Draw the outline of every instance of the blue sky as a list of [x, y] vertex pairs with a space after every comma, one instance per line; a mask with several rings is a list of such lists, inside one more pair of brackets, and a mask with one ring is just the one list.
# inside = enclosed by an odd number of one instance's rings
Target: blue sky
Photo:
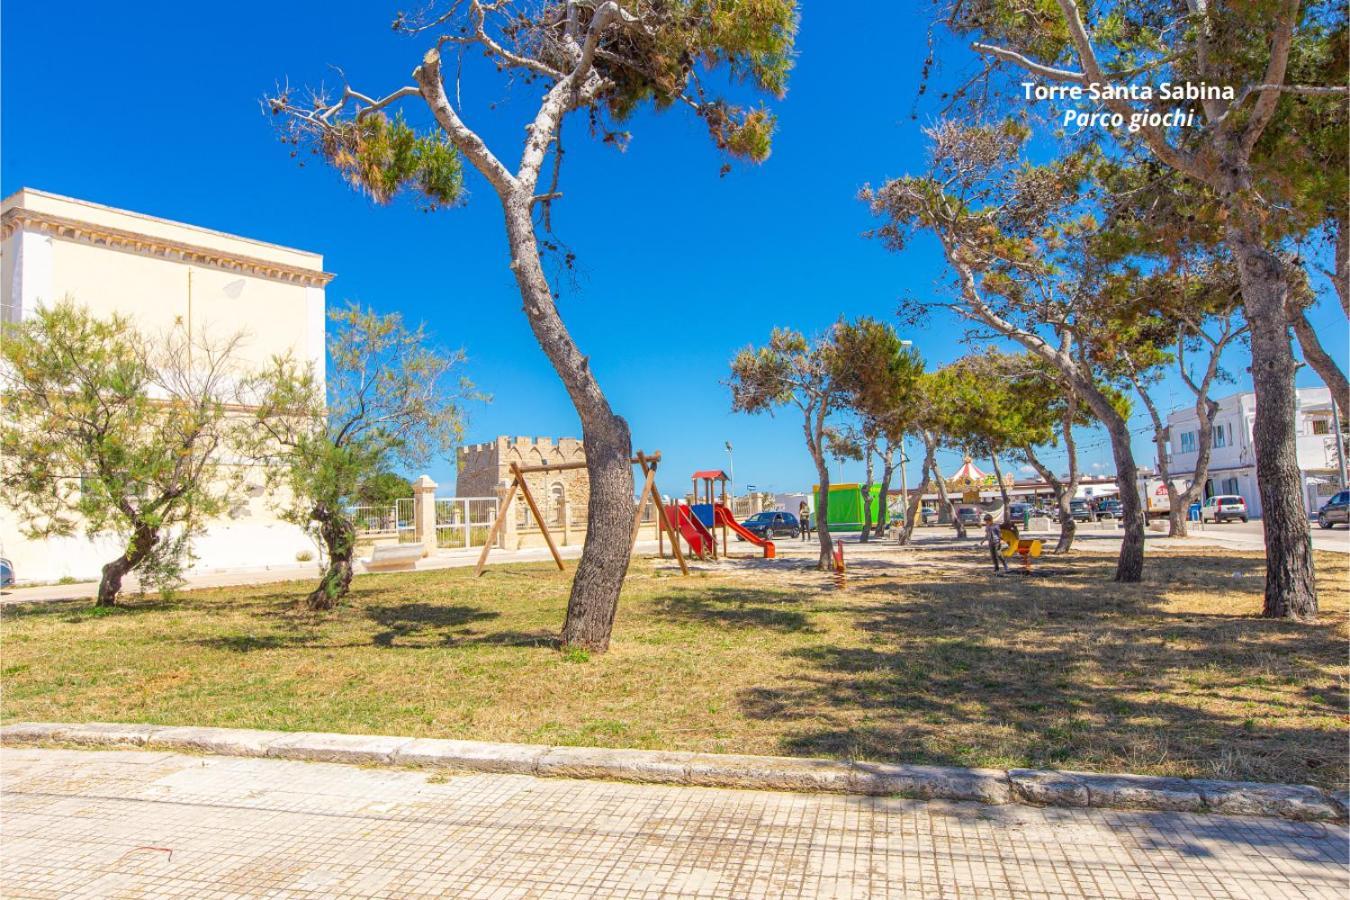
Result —
[[[468, 350], [470, 375], [494, 400], [470, 410], [469, 440], [485, 440], [496, 434], [580, 436], [575, 412], [528, 329], [509, 270], [499, 210], [490, 189], [471, 174], [465, 207], [427, 214], [409, 200], [381, 208], [350, 190], [317, 160], [300, 167], [280, 144], [258, 102], [277, 82], [338, 84], [337, 65], [360, 90], [377, 94], [405, 84], [426, 43], [390, 33], [394, 4], [362, 3], [103, 4], [71, 1], [57, 23], [41, 4], [8, 4], [4, 19], [1, 191], [33, 187], [320, 252], [336, 278], [328, 288], [330, 305], [350, 299], [426, 322], [442, 343]], [[932, 243], [922, 240], [899, 256], [862, 237], [871, 219], [856, 195], [861, 185], [921, 169], [924, 143], [913, 113], [926, 41], [926, 5], [878, 1], [871, 12], [840, 16], [821, 0], [807, 0], [789, 96], [774, 106], [780, 122], [772, 158], [719, 177], [721, 161], [698, 122], [678, 111], [637, 116], [628, 152], [620, 153], [589, 139], [579, 119], [566, 132], [568, 155], [555, 227], [579, 258], [576, 286], [563, 284], [562, 313], [618, 411], [630, 420], [636, 447], [663, 451], [664, 490], [679, 490], [693, 469], [727, 465], [726, 440], [734, 443], [736, 482], [776, 490], [796, 490], [815, 482], [797, 416], [733, 416], [722, 380], [735, 349], [764, 339], [776, 323], [819, 332], [841, 315], [891, 316], [901, 295], [939, 290], [944, 269]], [[468, 62], [461, 87], [467, 118], [504, 158], [517, 158], [531, 93]], [[935, 366], [962, 354], [959, 325], [939, 319], [905, 333]], [[1347, 355], [1346, 324], [1329, 295], [1313, 316], [1330, 351], [1343, 361]], [[1111, 469], [1103, 431], [1081, 438], [1085, 470]], [[1146, 432], [1139, 435], [1135, 453], [1143, 465], [1153, 456]], [[439, 482], [454, 477], [450, 460], [427, 467]], [[1190, 402], [1179, 383], [1168, 383], [1169, 406]], [[411, 122], [429, 118], [416, 102], [406, 107]], [[937, 87], [963, 73], [950, 67], [938, 75]], [[841, 474], [860, 479], [861, 466], [849, 466]], [[1319, 382], [1305, 369], [1299, 385]]]

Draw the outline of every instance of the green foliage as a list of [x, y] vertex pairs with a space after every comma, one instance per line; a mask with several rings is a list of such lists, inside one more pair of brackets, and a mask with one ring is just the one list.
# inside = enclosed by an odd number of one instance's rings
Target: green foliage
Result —
[[378, 203], [387, 203], [403, 189], [410, 188], [426, 199], [430, 208], [452, 205], [459, 200], [463, 192], [462, 166], [458, 153], [443, 135], [436, 133], [420, 134], [406, 124], [400, 112], [391, 119], [382, 112], [376, 111], [335, 125], [321, 132], [319, 147], [324, 156], [353, 187], [364, 191]]
[[408, 479], [394, 472], [382, 471], [366, 477], [358, 484], [356, 498], [358, 504], [383, 507], [390, 507], [398, 500], [412, 497], [412, 484]]
[[115, 533], [124, 540], [126, 569], [139, 572], [143, 582], [169, 589], [178, 582], [190, 541], [206, 518], [224, 511], [239, 474], [222, 466], [219, 453], [237, 438], [227, 407], [226, 385], [235, 339], [218, 347], [195, 341], [181, 329], [159, 336], [139, 332], [126, 317], [98, 318], [68, 299], [40, 310], [31, 320], [5, 326], [0, 356], [4, 364], [3, 396], [6, 413], [0, 425], [0, 476], [10, 505], [20, 513], [24, 531], [30, 538]]
[[[775, 118], [763, 108], [748, 108], [711, 93], [707, 85], [716, 69], [724, 65], [734, 79], [779, 99], [786, 93], [797, 27], [796, 0], [627, 0], [624, 8], [643, 23], [643, 27], [610, 31], [600, 45], [608, 52], [596, 58], [596, 72], [613, 85], [601, 95], [605, 109], [616, 122], [624, 122], [647, 100], [661, 110], [686, 100], [705, 122], [716, 145], [730, 155], [757, 163], [769, 156]], [[531, 22], [535, 27], [546, 28], [542, 22]]]
[[893, 327], [869, 317], [862, 317], [853, 322], [841, 321], [836, 325], [833, 336], [835, 351], [833, 355], [834, 377], [847, 398], [847, 404], [859, 416], [864, 434], [875, 434], [895, 443], [913, 425], [916, 407], [915, 394], [925, 364], [917, 351], [904, 345]]
[[318, 589], [332, 604], [346, 592], [355, 531], [350, 509], [360, 501], [363, 489], [397, 489], [403, 497], [403, 484], [392, 485], [388, 474], [393, 467], [422, 465], [432, 454], [449, 453], [463, 436], [463, 402], [479, 396], [466, 378], [453, 379], [453, 371], [464, 363], [464, 353], [434, 350], [423, 327], [407, 329], [398, 313], [382, 315], [353, 304], [331, 312], [328, 353], [333, 368], [325, 386], [310, 364], [301, 364], [291, 357], [278, 358], [250, 384], [258, 427], [254, 433], [253, 455], [269, 463], [266, 472], [284, 518], [309, 530], [327, 549], [330, 565]]

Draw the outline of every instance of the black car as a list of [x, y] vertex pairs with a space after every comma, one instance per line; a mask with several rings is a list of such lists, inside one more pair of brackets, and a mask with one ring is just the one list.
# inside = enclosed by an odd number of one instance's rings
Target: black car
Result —
[[798, 536], [800, 529], [799, 521], [795, 514], [781, 511], [766, 511], [754, 515], [741, 523], [743, 528], [761, 538], [786, 537]]
[[959, 521], [964, 525], [981, 525], [983, 514], [979, 507], [970, 506], [959, 506], [956, 510], [956, 515]]
[[1107, 519], [1119, 519], [1123, 514], [1123, 505], [1120, 500], [1114, 499], [1102, 500], [1097, 509], [1097, 513], [1100, 518]]
[[1341, 491], [1330, 498], [1319, 510], [1317, 514], [1318, 524], [1325, 529], [1333, 528], [1337, 523], [1350, 525], [1350, 491]]
[[1088, 522], [1097, 520], [1095, 514], [1091, 506], [1087, 500], [1074, 499], [1070, 501], [1070, 514], [1074, 521]]

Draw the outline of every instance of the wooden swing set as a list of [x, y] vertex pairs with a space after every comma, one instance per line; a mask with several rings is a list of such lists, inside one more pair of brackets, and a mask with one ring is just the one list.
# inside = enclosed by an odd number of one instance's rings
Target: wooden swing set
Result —
[[[488, 558], [506, 520], [517, 492], [521, 494], [536, 522], [559, 571], [564, 571], [564, 563], [545, 521], [525, 479], [525, 475], [581, 469], [587, 465], [583, 460], [573, 462], [522, 466], [514, 462], [510, 464], [512, 479], [500, 511], [492, 525], [478, 560], [475, 574], [480, 577], [485, 570]], [[676, 558], [683, 574], [688, 576], [689, 570], [680, 546], [678, 534], [669, 520], [655, 483], [655, 473], [662, 454], [658, 451], [649, 454], [639, 451], [629, 462], [640, 467], [643, 474], [643, 486], [638, 498], [630, 539], [630, 554], [637, 541], [643, 522], [643, 516], [647, 502], [655, 504], [658, 521], [658, 538], [669, 533]]]

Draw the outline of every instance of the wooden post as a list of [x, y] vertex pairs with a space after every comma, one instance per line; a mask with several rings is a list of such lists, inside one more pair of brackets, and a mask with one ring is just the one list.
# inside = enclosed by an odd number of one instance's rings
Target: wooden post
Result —
[[639, 450], [636, 456], [639, 466], [645, 474], [642, 490], [639, 494], [630, 543], [630, 552], [636, 544], [641, 527], [644, 508], [649, 499], [649, 494], [654, 481], [655, 466], [649, 468], [644, 453]]
[[519, 465], [511, 462], [511, 468], [524, 498], [536, 520], [560, 572], [564, 570], [564, 564], [545, 522], [525, 481]]
[[653, 480], [652, 492], [657, 499], [657, 507], [660, 525], [669, 533], [672, 545], [673, 553], [684, 575], [688, 575], [689, 571], [680, 543], [680, 536], [670, 521], [664, 506], [660, 501], [660, 493]]
[[475, 572], [476, 576], [482, 576], [490, 552], [505, 521], [519, 484], [518, 477], [513, 479], [499, 513], [492, 526], [479, 558]]

